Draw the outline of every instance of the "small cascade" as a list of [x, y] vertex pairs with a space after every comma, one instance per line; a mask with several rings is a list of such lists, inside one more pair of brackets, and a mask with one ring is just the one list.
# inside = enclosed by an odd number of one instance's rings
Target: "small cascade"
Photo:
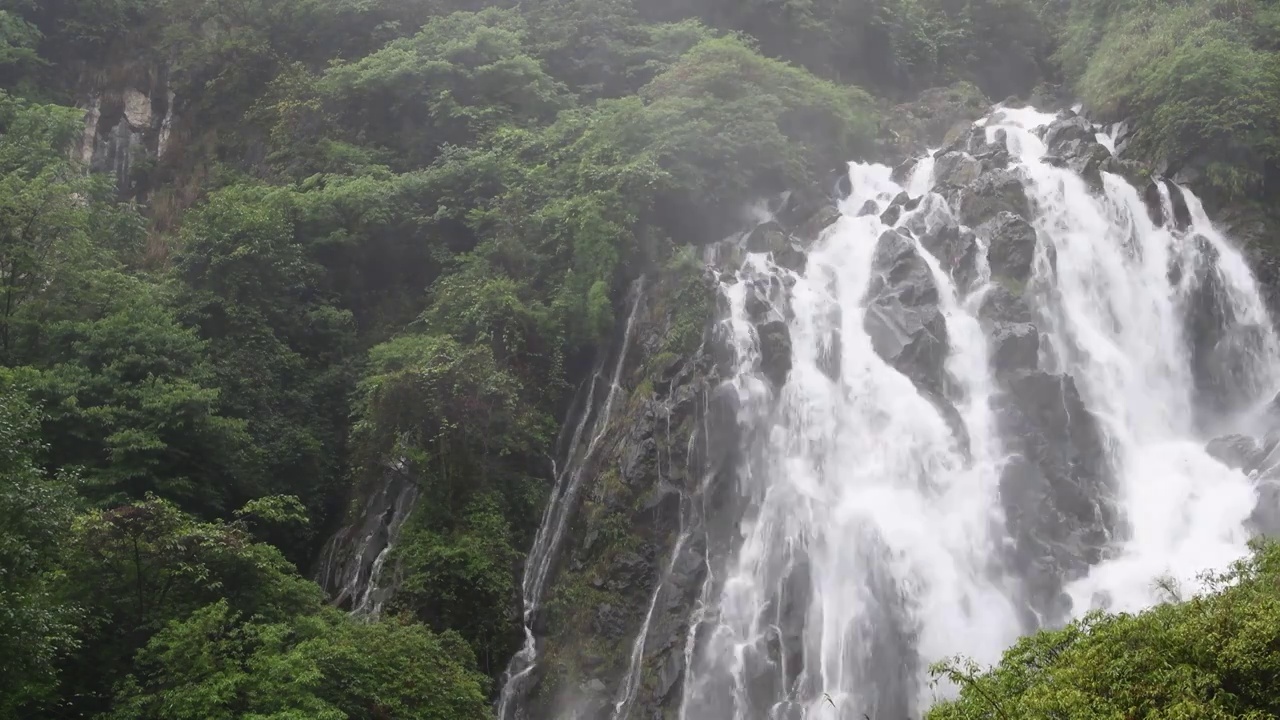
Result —
[[[645, 277], [641, 276], [634, 284], [630, 292], [631, 306], [603, 405], [597, 410], [594, 404], [599, 368], [593, 376], [584, 408], [569, 445], [563, 469], [558, 472], [553, 491], [525, 565], [522, 592], [525, 643], [512, 660], [505, 674], [496, 709], [498, 720], [512, 720], [523, 717], [521, 703], [537, 664], [538, 652], [534, 623], [566, 532], [576, 507], [580, 491], [599, 443], [608, 432], [617, 396], [622, 392], [621, 379], [630, 348], [636, 319], [643, 302]], [[581, 443], [584, 437], [590, 437], [584, 448]]]
[[395, 589], [395, 583], [385, 578], [386, 566], [402, 528], [415, 506], [419, 493], [418, 485], [407, 474], [402, 464], [398, 463], [386, 469], [375, 492], [370, 494], [357, 522], [340, 530], [331, 537], [322, 551], [317, 580], [336, 606], [349, 609], [353, 614], [376, 617]]

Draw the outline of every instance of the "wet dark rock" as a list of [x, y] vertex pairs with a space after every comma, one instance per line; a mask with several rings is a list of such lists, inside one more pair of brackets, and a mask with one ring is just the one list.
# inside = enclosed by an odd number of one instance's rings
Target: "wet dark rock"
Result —
[[1266, 452], [1253, 437], [1236, 434], [1215, 438], [1206, 445], [1206, 452], [1224, 464], [1233, 469], [1238, 469], [1248, 473], [1258, 469], [1259, 464], [1266, 458]]
[[954, 151], [948, 152], [937, 158], [934, 170], [934, 174], [937, 184], [961, 187], [966, 186], [975, 181], [981, 174], [983, 169], [981, 161], [963, 152]]
[[875, 200], [869, 199], [863, 204], [858, 213], [858, 217], [868, 216], [876, 214], [879, 208]]
[[824, 194], [813, 189], [806, 189], [786, 193], [780, 207], [774, 211], [777, 221], [785, 227], [792, 228], [800, 226], [825, 208], [829, 206], [830, 200]]
[[911, 241], [899, 232], [891, 231], [883, 234], [878, 242], [873, 262], [874, 275], [870, 284], [864, 325], [878, 354], [924, 389], [940, 394], [944, 385], [944, 365], [948, 350], [948, 340], [945, 321], [938, 308], [938, 291], [928, 266]]
[[966, 228], [962, 228], [952, 223], [936, 225], [921, 232], [920, 237], [921, 245], [936, 258], [941, 268], [949, 274], [960, 291], [967, 292], [972, 288], [977, 276], [980, 254], [975, 234]]
[[1110, 156], [1101, 165], [1101, 170], [1122, 177], [1130, 184], [1136, 188], [1142, 188], [1150, 182], [1150, 171], [1142, 162]]
[[745, 308], [748, 314], [752, 319], [757, 321], [766, 316], [772, 311], [772, 306], [767, 297], [766, 292], [761, 290], [759, 286], [754, 283], [747, 287], [745, 297]]
[[841, 213], [836, 207], [827, 205], [821, 208], [800, 226], [796, 233], [798, 239], [805, 246], [811, 244], [821, 236], [824, 231], [839, 220]]
[[1060, 117], [1051, 123], [1045, 131], [1044, 142], [1047, 149], [1051, 154], [1066, 155], [1062, 150], [1070, 141], [1083, 141], [1096, 142], [1096, 132], [1086, 119], [1077, 115], [1071, 115], [1066, 117]]
[[839, 198], [847, 197], [852, 194], [853, 188], [851, 179], [847, 173], [838, 174], [836, 181], [836, 191]]
[[1000, 496], [1015, 545], [1012, 562], [1029, 581], [1031, 605], [1042, 613], [1051, 613], [1059, 604], [1062, 583], [1083, 574], [1091, 564], [1098, 562], [1118, 523], [1105, 449], [1096, 418], [1085, 408], [1072, 377], [1035, 371], [1018, 374], [1004, 381], [1005, 392], [996, 400], [997, 419], [1011, 457], [1000, 479]]
[[1258, 501], [1249, 518], [1249, 523], [1257, 533], [1270, 537], [1280, 536], [1280, 473], [1268, 472], [1257, 478], [1255, 484], [1258, 495]]
[[1023, 284], [1031, 277], [1037, 244], [1036, 230], [1023, 217], [1007, 212], [1001, 212], [978, 228], [976, 233], [988, 239], [988, 260], [993, 277], [1001, 277]]
[[1248, 377], [1250, 358], [1260, 352], [1264, 341], [1264, 328], [1240, 321], [1233, 308], [1224, 281], [1216, 269], [1218, 252], [1203, 236], [1194, 236], [1188, 240], [1195, 243], [1199, 262], [1182, 270], [1192, 276], [1183, 280], [1186, 294], [1184, 322], [1184, 332], [1190, 343], [1192, 376], [1198, 408], [1211, 414], [1228, 412], [1250, 402]]
[[994, 170], [982, 174], [960, 194], [959, 209], [959, 219], [962, 224], [975, 228], [1002, 213], [1008, 213], [1025, 219], [1030, 217], [1030, 206], [1025, 194], [1021, 171], [1015, 168]]
[[637, 438], [635, 435], [645, 432], [643, 424], [637, 424], [632, 426], [630, 441], [626, 445], [623, 454], [621, 466], [621, 476], [625, 483], [632, 484], [639, 483], [651, 473], [655, 472], [658, 460], [657, 455], [657, 441], [652, 437]]
[[1163, 225], [1165, 221], [1162, 200], [1159, 186], [1153, 181], [1147, 183], [1142, 192], [1143, 202], [1147, 209], [1149, 217], [1154, 225], [1159, 226]]
[[597, 635], [612, 639], [619, 639], [625, 635], [625, 617], [620, 609], [608, 604], [601, 604], [596, 607], [593, 619], [592, 628]]
[[773, 251], [774, 262], [778, 265], [798, 273], [803, 273], [807, 265], [808, 255], [798, 242], [788, 241], [784, 246]]
[[788, 327], [784, 322], [775, 320], [763, 324], [757, 327], [759, 338], [761, 372], [777, 387], [782, 387], [785, 383], [792, 366], [791, 340]]
[[[533, 627], [543, 658], [557, 658], [558, 672], [539, 675], [523, 701], [528, 717], [557, 717], [567, 709], [556, 704], [571, 697], [573, 711], [585, 718], [609, 718], [615, 693], [627, 671], [631, 647], [656, 592], [661, 592], [650, 622], [643, 668], [644, 683], [637, 691], [631, 717], [650, 717], [663, 704], [653, 681], [673, 651], [680, 655], [688, 630], [689, 612], [707, 571], [703, 554], [706, 542], [690, 539], [672, 564], [676, 540], [689, 518], [690, 500], [707, 488], [706, 508], [724, 507], [725, 488], [733, 488], [737, 454], [742, 446], [737, 418], [739, 398], [720, 373], [730, 371], [734, 356], [714, 329], [717, 309], [708, 281], [705, 314], [700, 306], [690, 306], [689, 275], [654, 275], [637, 313], [620, 384], [627, 392], [618, 396], [609, 426], [588, 430], [602, 439], [580, 470], [584, 484], [543, 603], [588, 589], [591, 602], [560, 606], [562, 611], [538, 613]], [[763, 326], [785, 326], [776, 307], [784, 283], [743, 277], [749, 301]], [[674, 322], [704, 321], [708, 341], [694, 349], [677, 342], [671, 331]], [[597, 391], [593, 400], [598, 413], [607, 394]], [[780, 226], [767, 226], [756, 233], [783, 232]]]
[[904, 185], [919, 162], [918, 158], [912, 157], [898, 164], [893, 170], [891, 174], [891, 180], [900, 185]]
[[1090, 188], [1096, 191], [1101, 190], [1103, 186], [1101, 173], [1106, 163], [1112, 159], [1110, 151], [1092, 139], [1086, 140], [1072, 139], [1058, 148], [1059, 155], [1053, 157], [1052, 164], [1068, 169], [1080, 176]]
[[1181, 188], [1175, 183], [1164, 183], [1169, 194], [1173, 212], [1173, 221], [1175, 226], [1178, 230], [1185, 231], [1191, 226], [1191, 214], [1184, 194]]
[[994, 368], [998, 374], [1035, 370], [1038, 364], [1040, 340], [1038, 329], [1029, 323], [1001, 323], [994, 328], [992, 341], [993, 351], [991, 361]]
[[896, 224], [902, 215], [903, 205], [892, 205], [881, 214], [880, 219], [885, 225], [892, 226]]
[[986, 129], [982, 127], [977, 127], [969, 123], [955, 128], [944, 138], [943, 147], [935, 153], [935, 158], [939, 159], [946, 155], [954, 153], [967, 154], [973, 156], [983, 154], [990, 150], [991, 146], [986, 139]]
[[1031, 323], [1034, 316], [1029, 306], [1023, 298], [1003, 285], [996, 284], [989, 289], [984, 297], [979, 312], [979, 317], [985, 326], [989, 326], [999, 323]]
[[770, 221], [757, 226], [750, 234], [747, 239], [746, 248], [749, 252], [756, 253], [772, 252], [786, 246], [788, 239], [785, 231], [778, 222]]

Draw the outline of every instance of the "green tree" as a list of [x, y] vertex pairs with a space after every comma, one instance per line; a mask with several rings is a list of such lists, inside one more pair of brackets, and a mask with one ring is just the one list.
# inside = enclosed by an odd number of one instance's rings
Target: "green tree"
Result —
[[1053, 717], [1067, 719], [1140, 717], [1157, 718], [1268, 718], [1280, 714], [1280, 701], [1274, 693], [1274, 679], [1280, 669], [1280, 548], [1276, 544], [1258, 545], [1253, 556], [1226, 572], [1209, 577], [1208, 593], [1159, 606], [1136, 615], [1095, 613], [1060, 630], [1045, 631], [1020, 641], [1006, 653], [998, 666], [984, 672], [960, 660], [939, 664], [934, 673], [955, 680], [961, 687], [959, 699], [937, 705], [928, 715], [929, 720], [1025, 719]]
[[221, 600], [163, 628], [138, 656], [138, 672], [124, 684], [111, 720], [211, 720], [247, 718], [338, 720], [374, 720], [390, 717], [412, 720], [481, 720], [488, 717], [487, 679], [470, 669], [473, 663], [466, 645], [450, 634], [436, 635], [421, 626], [389, 620], [369, 624], [347, 618], [331, 610], [294, 619], [291, 623], [272, 623], [239, 615]]
[[39, 412], [27, 402], [22, 373], [0, 368], [0, 679], [0, 715], [16, 717], [21, 707], [49, 698], [56, 686], [56, 661], [74, 647], [75, 606], [60, 596], [57, 569], [61, 546], [69, 534], [73, 505], [73, 486], [67, 479], [49, 475], [40, 466]]
[[69, 718], [108, 710], [114, 685], [129, 673], [135, 653], [170, 622], [183, 620], [210, 603], [223, 602], [232, 611], [270, 623], [282, 623], [317, 610], [321, 603], [319, 588], [301, 576], [275, 547], [255, 541], [243, 522], [201, 522], [164, 500], [151, 499], [78, 517], [65, 547], [64, 571], [69, 594], [84, 610], [85, 615], [76, 637], [80, 649], [61, 664], [62, 696]]

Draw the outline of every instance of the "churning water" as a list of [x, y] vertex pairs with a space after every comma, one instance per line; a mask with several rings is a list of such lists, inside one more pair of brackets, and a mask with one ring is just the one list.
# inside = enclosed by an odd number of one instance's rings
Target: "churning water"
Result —
[[[934, 192], [932, 157], [899, 186], [886, 166], [853, 164], [842, 217], [813, 247], [803, 274], [777, 267], [767, 253], [752, 253], [722, 290], [730, 310], [722, 331], [736, 353], [740, 424], [765, 429], [758, 447], [748, 448], [738, 478], [747, 509], [734, 555], [714, 565], [707, 607], [698, 608], [679, 716], [691, 720], [802, 718], [897, 720], [918, 716], [949, 687], [929, 684], [928, 664], [959, 653], [990, 664], [1021, 634], [1097, 607], [1134, 611], [1160, 601], [1158, 581], [1170, 577], [1189, 586], [1201, 571], [1223, 567], [1247, 553], [1248, 519], [1258, 498], [1250, 480], [1205, 453], [1207, 436], [1247, 414], [1249, 403], [1271, 397], [1280, 353], [1256, 284], [1240, 254], [1214, 229], [1189, 191], [1160, 182], [1162, 211], [1154, 222], [1149, 200], [1121, 177], [1102, 172], [1100, 189], [1048, 157], [1038, 129], [1055, 118], [1029, 110], [1005, 110], [981, 122], [989, 142], [1006, 144], [1029, 201], [1037, 245], [1031, 275], [1020, 290], [1040, 335], [1038, 371], [1071, 378], [1091, 421], [1107, 481], [1081, 490], [1102, 516], [1110, 513], [1101, 549], [1056, 587], [1065, 614], [1055, 619], [1030, 604], [1008, 515], [1016, 489], [1001, 481], [1015, 444], [996, 412], [1001, 387], [980, 310], [993, 285], [986, 239], [978, 233], [976, 273], [960, 286], [918, 239], [932, 224], [954, 222], [948, 202]], [[893, 224], [916, 230], [907, 236], [929, 267], [946, 330], [945, 393], [952, 414], [878, 353], [866, 326], [869, 294], [879, 280], [874, 255], [887, 226], [879, 216], [903, 190], [922, 199]], [[792, 367], [784, 386], [774, 389], [760, 374], [760, 338], [746, 301], [749, 288], [771, 283], [791, 288], [778, 311], [790, 331]], [[1197, 367], [1207, 364], [1230, 375], [1231, 392], [1209, 404]], [[1212, 339], [1192, 337], [1200, 326], [1187, 320], [1207, 291], [1217, 311]], [[1180, 220], [1171, 192], [1186, 203]]]

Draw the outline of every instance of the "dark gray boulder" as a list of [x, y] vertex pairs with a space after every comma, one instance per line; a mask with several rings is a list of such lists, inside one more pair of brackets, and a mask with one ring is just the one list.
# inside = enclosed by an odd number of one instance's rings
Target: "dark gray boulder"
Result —
[[761, 372], [778, 389], [784, 385], [792, 366], [792, 347], [788, 326], [780, 320], [772, 320], [757, 327], [759, 342]]
[[978, 228], [976, 232], [988, 240], [988, 261], [993, 277], [1007, 279], [1023, 285], [1031, 278], [1037, 245], [1037, 233], [1029, 222], [1022, 217], [1012, 213], [1002, 211]]
[[773, 259], [778, 266], [786, 268], [798, 273], [803, 273], [807, 265], [808, 256], [803, 247], [797, 242], [793, 240], [787, 240], [783, 246], [773, 250]]
[[1063, 582], [1081, 576], [1089, 566], [1099, 561], [1119, 523], [1108, 462], [1097, 421], [1084, 405], [1072, 377], [1032, 371], [1005, 378], [1006, 391], [996, 400], [997, 419], [1010, 456], [1000, 480], [1000, 497], [1014, 545], [1011, 561], [1021, 576], [1027, 579], [1029, 605], [1050, 622], [1062, 620], [1060, 599]]
[[941, 268], [949, 274], [958, 289], [962, 292], [968, 292], [973, 286], [977, 277], [980, 253], [974, 232], [950, 222], [945, 223], [935, 223], [931, 227], [924, 223], [919, 234], [921, 244], [938, 262]]
[[869, 287], [864, 326], [871, 338], [874, 349], [887, 362], [909, 377], [921, 388], [938, 394], [943, 390], [948, 341], [945, 321], [938, 307], [938, 290], [928, 266], [909, 238], [897, 231], [889, 231], [880, 236], [873, 261], [874, 275]]
[[934, 170], [934, 176], [938, 185], [948, 185], [958, 187], [966, 186], [975, 181], [983, 171], [982, 162], [976, 158], [966, 153], [958, 151], [951, 151], [945, 153], [936, 159]]
[[992, 354], [990, 360], [992, 366], [998, 375], [1003, 375], [1037, 369], [1040, 341], [1039, 330], [1031, 323], [1000, 323], [992, 329]]
[[1248, 473], [1258, 468], [1260, 463], [1266, 458], [1266, 452], [1254, 438], [1243, 435], [1235, 434], [1215, 438], [1206, 445], [1206, 452], [1224, 464], [1233, 469], [1238, 469]]
[[1060, 117], [1051, 123], [1044, 133], [1044, 142], [1048, 152], [1062, 156], [1061, 150], [1069, 143], [1073, 141], [1087, 141], [1096, 142], [1096, 132], [1085, 118], [1075, 115]]
[[996, 169], [982, 174], [959, 194], [959, 219], [962, 224], [975, 228], [1002, 213], [1008, 213], [1025, 219], [1030, 217], [1030, 206], [1024, 191], [1022, 171], [1018, 168]]
[[1022, 297], [1001, 284], [995, 284], [988, 289], [979, 310], [979, 318], [985, 327], [990, 328], [998, 323], [1032, 323], [1034, 316], [1029, 306]]
[[808, 219], [801, 224], [796, 231], [796, 238], [806, 247], [816, 241], [829, 227], [837, 222], [842, 214], [835, 206], [825, 205], [820, 208]]
[[788, 239], [787, 234], [779, 223], [772, 221], [758, 225], [747, 237], [746, 247], [749, 252], [756, 253], [772, 252], [786, 246]]

